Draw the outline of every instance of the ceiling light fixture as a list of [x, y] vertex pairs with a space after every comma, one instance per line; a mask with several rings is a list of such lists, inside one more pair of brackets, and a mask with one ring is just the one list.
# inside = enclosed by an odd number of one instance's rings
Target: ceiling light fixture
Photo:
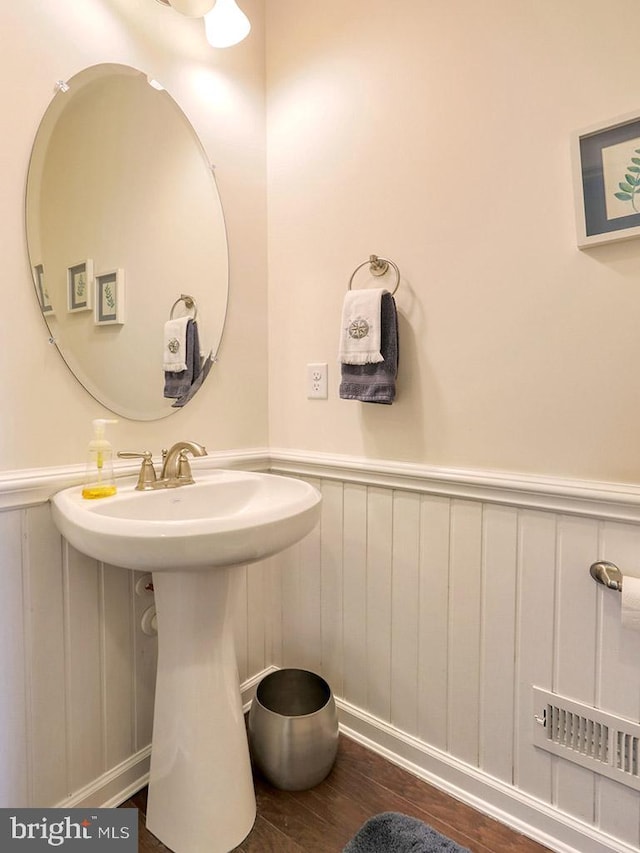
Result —
[[156, 0], [161, 4], [172, 8], [184, 15], [190, 17], [204, 17], [206, 37], [208, 41], [213, 47], [220, 48], [230, 47], [240, 42], [249, 34], [251, 27], [250, 21], [234, 0]]

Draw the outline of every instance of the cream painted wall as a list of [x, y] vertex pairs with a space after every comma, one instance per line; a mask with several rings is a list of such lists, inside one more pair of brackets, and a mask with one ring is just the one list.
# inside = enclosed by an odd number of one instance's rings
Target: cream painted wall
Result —
[[[635, 439], [640, 403], [634, 368], [640, 359], [636, 319], [640, 300], [637, 241], [580, 252], [575, 248], [569, 141], [571, 130], [636, 109], [634, 52], [619, 49], [620, 23], [633, 15], [631, 0], [616, 0], [604, 8], [593, 0], [544, 0], [535, 6], [496, 0], [487, 8], [468, 2], [328, 0], [321, 5], [284, 0], [268, 2], [270, 444], [277, 446], [434, 463], [634, 482], [640, 475]], [[266, 444], [267, 397], [263, 1], [244, 0], [254, 26], [250, 38], [232, 51], [214, 52], [204, 43], [199, 22], [182, 19], [151, 0], [87, 0], [82, 5], [66, 0], [45, 8], [35, 0], [0, 8], [4, 78], [15, 83], [4, 88], [0, 213], [4, 248], [1, 281], [8, 309], [0, 314], [0, 336], [19, 355], [4, 372], [5, 417], [0, 428], [0, 470], [83, 461], [89, 419], [104, 412], [74, 381], [48, 342], [35, 307], [23, 234], [22, 201], [30, 144], [55, 82], [99, 61], [128, 62], [165, 80], [194, 123], [216, 167], [230, 235], [231, 299], [219, 366], [189, 408], [153, 425], [121, 421], [113, 435], [116, 446], [160, 446], [186, 433], [216, 449]], [[402, 351], [398, 401], [391, 407], [366, 406], [337, 399], [336, 341], [341, 303], [351, 271], [372, 252], [390, 255], [404, 272], [399, 294]], [[330, 364], [330, 401], [306, 400], [304, 364], [324, 360]]]
[[[541, 0], [533, 5], [522, 0], [397, 0], [327, 0], [321, 3], [269, 0], [267, 7], [270, 395], [271, 446], [351, 454], [448, 466], [504, 470], [628, 482], [640, 480], [640, 241], [580, 251], [576, 248], [569, 139], [572, 131], [640, 108], [635, 53], [623, 46], [624, 31], [638, 13], [634, 0]], [[401, 358], [397, 401], [391, 408], [338, 400], [336, 353], [341, 305], [351, 272], [373, 252], [397, 261], [404, 277], [396, 298], [400, 312]], [[305, 364], [317, 361], [330, 364], [330, 399], [326, 402], [305, 399]]]
[[22, 0], [0, 6], [1, 66], [3, 79], [2, 114], [0, 221], [3, 263], [0, 279], [5, 308], [0, 314], [0, 339], [3, 343], [3, 413], [0, 423], [0, 471], [83, 462], [92, 419], [106, 413], [76, 382], [48, 341], [31, 282], [23, 228], [23, 196], [31, 144], [57, 79], [67, 79], [84, 67], [101, 62], [120, 62], [140, 68], [159, 78], [187, 113], [214, 165], [229, 232], [231, 281], [228, 321], [220, 352], [220, 362], [190, 406], [165, 420], [145, 424], [122, 420], [111, 434], [116, 448], [148, 448], [157, 454], [162, 446], [187, 437], [203, 442], [212, 450], [267, 444], [266, 303], [264, 69], [263, 0], [245, 0], [253, 27], [250, 37], [233, 51], [213, 51], [205, 41], [202, 22], [185, 18], [151, 0], [64, 0], [44, 4], [38, 0]]

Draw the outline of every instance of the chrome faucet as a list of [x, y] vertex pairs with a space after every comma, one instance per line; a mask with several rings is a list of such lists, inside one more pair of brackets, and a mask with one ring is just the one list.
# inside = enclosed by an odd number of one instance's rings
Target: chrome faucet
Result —
[[142, 465], [135, 490], [154, 490], [166, 488], [174, 488], [194, 483], [187, 452], [194, 456], [199, 457], [207, 455], [206, 447], [191, 441], [181, 441], [176, 443], [169, 449], [163, 449], [162, 454], [163, 465], [161, 475], [157, 478], [150, 451], [135, 452], [131, 451], [119, 451], [117, 455], [121, 458], [142, 458]]

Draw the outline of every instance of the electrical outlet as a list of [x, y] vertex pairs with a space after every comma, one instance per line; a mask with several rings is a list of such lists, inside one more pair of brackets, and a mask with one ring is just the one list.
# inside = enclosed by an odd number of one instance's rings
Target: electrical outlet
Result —
[[307, 364], [307, 398], [312, 399], [327, 399], [328, 395], [328, 367], [326, 363]]

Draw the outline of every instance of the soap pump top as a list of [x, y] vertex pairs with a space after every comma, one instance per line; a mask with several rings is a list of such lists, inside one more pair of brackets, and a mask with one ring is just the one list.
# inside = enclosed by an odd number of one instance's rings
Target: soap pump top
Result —
[[88, 446], [87, 464], [85, 482], [82, 491], [82, 497], [86, 499], [93, 499], [107, 497], [115, 494], [117, 490], [113, 469], [113, 447], [105, 437], [106, 424], [117, 423], [116, 419], [97, 418], [92, 421], [93, 429], [93, 437]]

